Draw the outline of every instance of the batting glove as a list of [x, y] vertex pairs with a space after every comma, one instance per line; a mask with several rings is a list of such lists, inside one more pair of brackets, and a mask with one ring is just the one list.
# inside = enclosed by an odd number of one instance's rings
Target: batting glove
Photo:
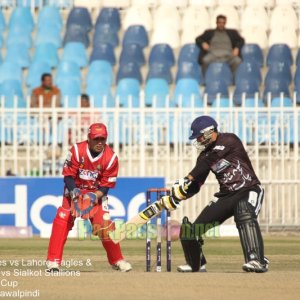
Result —
[[179, 202], [175, 200], [172, 196], [163, 196], [160, 200], [160, 204], [167, 210], [171, 211], [175, 210], [180, 206]]
[[81, 192], [82, 191], [78, 188], [75, 188], [70, 192], [70, 196], [72, 200], [73, 201], [74, 201], [80, 197], [78, 196], [82, 195]]
[[187, 198], [187, 192], [189, 185], [193, 182], [186, 177], [184, 178], [178, 179], [173, 185], [171, 189], [171, 194], [175, 199], [179, 201], [188, 199]]

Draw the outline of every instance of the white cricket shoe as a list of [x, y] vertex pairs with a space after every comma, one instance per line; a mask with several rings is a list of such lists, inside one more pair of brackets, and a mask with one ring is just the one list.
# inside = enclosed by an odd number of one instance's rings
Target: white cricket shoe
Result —
[[112, 267], [114, 270], [118, 270], [122, 272], [128, 272], [133, 269], [132, 268], [132, 267], [130, 263], [124, 260], [121, 260], [116, 263], [117, 264], [112, 265]]
[[47, 267], [46, 272], [50, 273], [53, 272], [59, 272], [60, 265], [57, 262], [53, 261], [49, 261], [49, 259], [46, 263]]
[[265, 259], [264, 258], [265, 264], [260, 263], [258, 260], [252, 260], [246, 263], [242, 266], [242, 269], [247, 272], [263, 273], [268, 271], [268, 265], [269, 261]]
[[[177, 267], [177, 271], [180, 272], [184, 273], [193, 272], [192, 269], [192, 267], [190, 265], [186, 264], [185, 265], [181, 265]], [[203, 265], [202, 267], [201, 265], [199, 272], [207, 272], [205, 265]]]

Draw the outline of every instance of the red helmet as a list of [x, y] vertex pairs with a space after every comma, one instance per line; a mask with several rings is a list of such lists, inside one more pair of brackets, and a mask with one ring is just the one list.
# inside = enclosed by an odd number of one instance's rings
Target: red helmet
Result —
[[95, 123], [91, 125], [90, 126], [88, 132], [88, 137], [89, 139], [93, 139], [101, 137], [106, 139], [108, 134], [107, 135], [107, 130], [106, 126], [102, 123]]

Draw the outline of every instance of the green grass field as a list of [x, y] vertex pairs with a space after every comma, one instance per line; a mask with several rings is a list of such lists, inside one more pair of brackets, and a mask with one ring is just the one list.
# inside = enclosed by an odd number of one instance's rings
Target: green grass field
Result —
[[[73, 239], [68, 240], [64, 253], [64, 258], [67, 264], [63, 273], [59, 276], [45, 276], [43, 262], [47, 253], [48, 240], [36, 238], [30, 239], [0, 239], [0, 246], [0, 299], [12, 299], [3, 292], [19, 292], [15, 298], [20, 298], [22, 292], [23, 299], [35, 298], [29, 292], [38, 291], [36, 299], [181, 299], [266, 299], [272, 297], [272, 299], [298, 299], [300, 292], [300, 236], [265, 236], [265, 249], [266, 255], [271, 261], [269, 272], [264, 274], [249, 274], [242, 271], [243, 256], [238, 238], [224, 238], [206, 239], [204, 249], [208, 262], [207, 273], [182, 274], [176, 272], [176, 266], [184, 262], [182, 251], [178, 241], [172, 243], [172, 272], [152, 273], [145, 273], [145, 241], [126, 241], [122, 243], [123, 255], [133, 264], [133, 271], [125, 274], [112, 270], [106, 261], [106, 257], [100, 241], [85, 240], [81, 241]], [[152, 256], [153, 272], [155, 265], [155, 242], [153, 242]], [[165, 268], [165, 248], [163, 243], [163, 271]]]

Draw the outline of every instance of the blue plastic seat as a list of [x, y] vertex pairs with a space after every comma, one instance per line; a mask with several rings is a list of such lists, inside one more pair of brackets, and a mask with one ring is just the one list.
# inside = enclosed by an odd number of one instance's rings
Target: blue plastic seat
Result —
[[289, 86], [287, 82], [279, 79], [277, 78], [271, 78], [271, 79], [265, 82], [265, 86], [263, 94], [263, 98], [265, 103], [267, 103], [269, 95], [268, 97], [268, 95], [271, 94], [271, 100], [279, 97], [280, 97], [282, 93], [284, 97], [290, 98]]
[[274, 62], [284, 62], [290, 65], [290, 67], [293, 63], [293, 58], [290, 47], [286, 44], [275, 44], [270, 47], [268, 52], [266, 61], [268, 66], [269, 66]]
[[41, 78], [42, 74], [46, 73], [50, 73], [51, 75], [51, 67], [47, 62], [41, 61], [36, 61], [30, 64], [28, 71], [28, 74], [26, 79], [26, 83], [30, 88], [34, 88], [40, 85], [41, 81]]
[[244, 95], [245, 93], [245, 100], [249, 98], [254, 98], [256, 94], [259, 94], [259, 83], [256, 79], [252, 78], [242, 78], [238, 80], [237, 80], [233, 96], [233, 100], [234, 104], [238, 106], [242, 104], [243, 93]]
[[206, 85], [211, 83], [212, 81], [216, 81], [220, 82], [221, 81], [225, 81], [227, 85], [229, 85], [233, 84], [233, 76], [228, 64], [227, 63], [219, 62], [215, 62], [210, 64], [209, 65], [206, 72], [205, 73], [205, 83]]
[[134, 63], [130, 62], [132, 63], [128, 63], [120, 65], [119, 64], [119, 68], [117, 72], [116, 79], [117, 84], [121, 79], [126, 78], [133, 78], [137, 80], [141, 85], [143, 82], [143, 81], [141, 73], [139, 66], [135, 63]]
[[113, 77], [113, 72], [111, 64], [107, 61], [103, 60], [94, 60], [89, 66], [89, 67], [86, 79], [87, 84], [89, 84], [89, 82], [97, 81], [105, 83], [110, 86], [112, 85], [114, 76]]
[[96, 60], [103, 60], [108, 61], [113, 67], [116, 63], [116, 60], [114, 50], [112, 45], [107, 43], [102, 43], [104, 44], [97, 44], [97, 46], [93, 48], [90, 59], [90, 63]]
[[204, 80], [202, 74], [201, 67], [197, 63], [187, 62], [188, 61], [184, 62], [184, 61], [178, 65], [176, 77], [176, 83], [179, 79], [186, 78], [190, 78], [195, 79], [198, 83], [199, 84], [204, 84]]
[[112, 45], [113, 47], [117, 47], [119, 44], [119, 42], [118, 33], [111, 28], [109, 24], [100, 24], [96, 27], [93, 39], [93, 43], [94, 47], [97, 43], [108, 43]]
[[229, 97], [228, 90], [228, 85], [226, 81], [222, 79], [216, 80], [218, 79], [216, 79], [207, 82], [205, 87], [204, 94], [207, 94], [207, 102], [208, 104], [212, 104], [217, 97], [219, 93], [220, 98], [227, 98]]
[[298, 67], [297, 65], [296, 70], [294, 76], [294, 84], [295, 86], [299, 86], [300, 84], [300, 66]]
[[[231, 107], [231, 103], [228, 97], [224, 96], [223, 96], [218, 99], [217, 97], [213, 100], [211, 106], [214, 107], [227, 108]], [[221, 114], [222, 116], [226, 116], [227, 115], [228, 117], [228, 113], [226, 112], [222, 112]]]
[[57, 82], [57, 85], [61, 92], [61, 98], [62, 106], [65, 107], [79, 107], [81, 91], [80, 84], [78, 80], [73, 78], [66, 78], [61, 77]]
[[85, 7], [73, 7], [70, 12], [67, 19], [67, 23], [66, 26], [67, 28], [75, 24], [81, 26], [87, 32], [89, 32], [92, 28], [92, 22], [90, 14], [87, 8]]
[[8, 62], [3, 62], [0, 66], [0, 83], [7, 80], [16, 80], [20, 82], [22, 82], [22, 70], [20, 66], [14, 63]]
[[296, 58], [296, 67], [298, 68], [299, 65], [300, 67], [300, 47], [297, 51]]
[[6, 40], [6, 45], [7, 47], [15, 44], [22, 44], [27, 48], [31, 48], [32, 46], [32, 41], [31, 32], [29, 32], [21, 27], [15, 27], [10, 29], [9, 28], [8, 34]]
[[135, 63], [140, 66], [144, 65], [145, 63], [145, 59], [143, 51], [140, 45], [138, 44], [126, 44], [124, 45], [123, 45], [121, 53], [119, 62], [120, 64]]
[[53, 27], [57, 27], [60, 31], [63, 25], [62, 16], [61, 18], [60, 12], [58, 8], [53, 6], [43, 6], [38, 15], [37, 26], [39, 28], [43, 27], [46, 25], [50, 25]]
[[143, 25], [130, 25], [125, 31], [123, 38], [123, 47], [128, 44], [136, 44], [140, 45], [142, 49], [148, 46], [149, 45], [149, 41], [148, 34]]
[[14, 44], [7, 47], [7, 51], [5, 61], [18, 64], [21, 68], [28, 68], [30, 64], [30, 60], [29, 49], [25, 46], [20, 43], [21, 44]]
[[263, 107], [265, 106], [263, 100], [260, 98], [246, 98], [244, 104], [245, 107]]
[[80, 68], [77, 63], [76, 63], [72, 61], [61, 61], [58, 66], [57, 69], [56, 76], [56, 80], [57, 84], [62, 80], [63, 80], [66, 78], [72, 80], [77, 80], [79, 84], [81, 81], [81, 75]]
[[170, 67], [174, 66], [175, 62], [175, 58], [174, 56], [173, 49], [167, 44], [156, 44], [151, 48], [149, 56], [149, 64], [158, 63], [168, 65], [166, 66]]
[[262, 83], [262, 77], [260, 67], [256, 62], [252, 61], [243, 61], [238, 67], [235, 74], [235, 84], [238, 80], [245, 79], [249, 79], [257, 81], [258, 85]]
[[166, 80], [162, 79], [151, 79], [146, 82], [145, 87], [145, 105], [147, 106], [162, 107], [171, 106], [170, 103], [169, 95], [170, 91], [169, 90], [169, 86]]
[[40, 61], [48, 63], [50, 66], [51, 67], [55, 67], [59, 64], [58, 63], [59, 60], [56, 46], [50, 43], [46, 43], [44, 44], [40, 44], [35, 47], [35, 52], [33, 56], [32, 61], [35, 62]]
[[66, 44], [63, 50], [63, 54], [61, 59], [65, 61], [71, 61], [77, 63], [79, 67], [84, 67], [87, 65], [88, 61], [88, 60], [85, 47], [82, 43], [76, 42], [70, 42]]
[[96, 26], [98, 26], [100, 24], [109, 24], [116, 32], [119, 31], [121, 24], [119, 12], [118, 8], [114, 7], [103, 7], [100, 12], [96, 20]]
[[80, 42], [84, 44], [86, 48], [88, 48], [90, 44], [88, 33], [84, 28], [79, 25], [73, 24], [72, 24], [68, 27], [67, 27], [63, 41], [63, 45], [65, 46], [68, 42]]
[[271, 103], [271, 107], [292, 107], [293, 105], [293, 103], [291, 99], [286, 97], [282, 98], [279, 97], [272, 99]]
[[242, 60], [246, 62], [247, 61], [253, 61], [257, 63], [260, 67], [263, 67], [264, 63], [264, 58], [262, 50], [258, 44], [246, 44], [242, 47], [241, 52]]
[[38, 30], [35, 40], [35, 44], [36, 46], [40, 44], [48, 43], [52, 43], [54, 45], [58, 48], [60, 48], [62, 45], [62, 40], [61, 36], [60, 31], [57, 27], [46, 26], [44, 27], [40, 27]]
[[160, 78], [161, 79], [165, 79], [170, 85], [173, 81], [172, 74], [170, 68], [166, 64], [158, 63], [154, 63], [149, 66], [147, 76], [147, 81], [150, 79], [156, 78], [156, 79]]
[[2, 10], [0, 10], [0, 32], [3, 32], [6, 28], [6, 23]]
[[14, 107], [15, 96], [16, 97], [17, 103], [16, 103], [19, 108], [26, 107], [26, 103], [24, 99], [22, 89], [21, 82], [17, 80], [5, 80], [1, 82], [0, 87], [0, 96], [4, 96], [5, 102], [5, 106], [6, 108], [10, 108]]
[[139, 107], [140, 101], [140, 84], [138, 80], [137, 79], [129, 78], [124, 78], [120, 80], [119, 80], [117, 84], [116, 92], [116, 96], [119, 100], [120, 106], [123, 107], [129, 107], [130, 105], [133, 107]]
[[33, 3], [33, 7], [38, 8], [40, 4], [40, 0], [34, 0], [32, 4], [32, 0], [17, 0], [17, 6], [30, 7], [31, 7]]
[[68, 9], [72, 8], [74, 4], [74, 0], [48, 0], [48, 5], [58, 7], [56, 8]]
[[86, 93], [90, 96], [90, 100], [94, 103], [94, 107], [100, 107], [98, 108], [105, 107], [114, 107], [115, 105], [114, 99], [112, 95], [111, 86], [105, 82], [102, 81], [98, 79], [97, 81], [90, 81], [87, 85]]
[[198, 82], [194, 79], [185, 78], [178, 80], [175, 87], [174, 96], [174, 101], [177, 106], [186, 107], [203, 107], [203, 101], [201, 96]]
[[290, 65], [284, 62], [275, 62], [275, 61], [270, 65], [269, 65], [267, 73], [265, 79], [265, 83], [272, 78], [282, 80], [287, 82], [287, 84], [290, 84], [292, 81], [292, 75], [290, 67]]
[[296, 98], [296, 102], [298, 106], [300, 103], [300, 81], [298, 81], [297, 85], [295, 84], [294, 90]]
[[20, 27], [24, 29], [24, 31], [30, 32], [33, 30], [34, 26], [34, 21], [29, 7], [16, 7], [13, 11], [11, 16], [9, 20], [9, 29], [10, 29], [14, 27]]
[[182, 63], [183, 62], [189, 62], [193, 63], [198, 64], [198, 59], [200, 52], [200, 51], [199, 47], [195, 44], [194, 43], [192, 44], [186, 44], [181, 47], [179, 54], [178, 60], [178, 64]]

